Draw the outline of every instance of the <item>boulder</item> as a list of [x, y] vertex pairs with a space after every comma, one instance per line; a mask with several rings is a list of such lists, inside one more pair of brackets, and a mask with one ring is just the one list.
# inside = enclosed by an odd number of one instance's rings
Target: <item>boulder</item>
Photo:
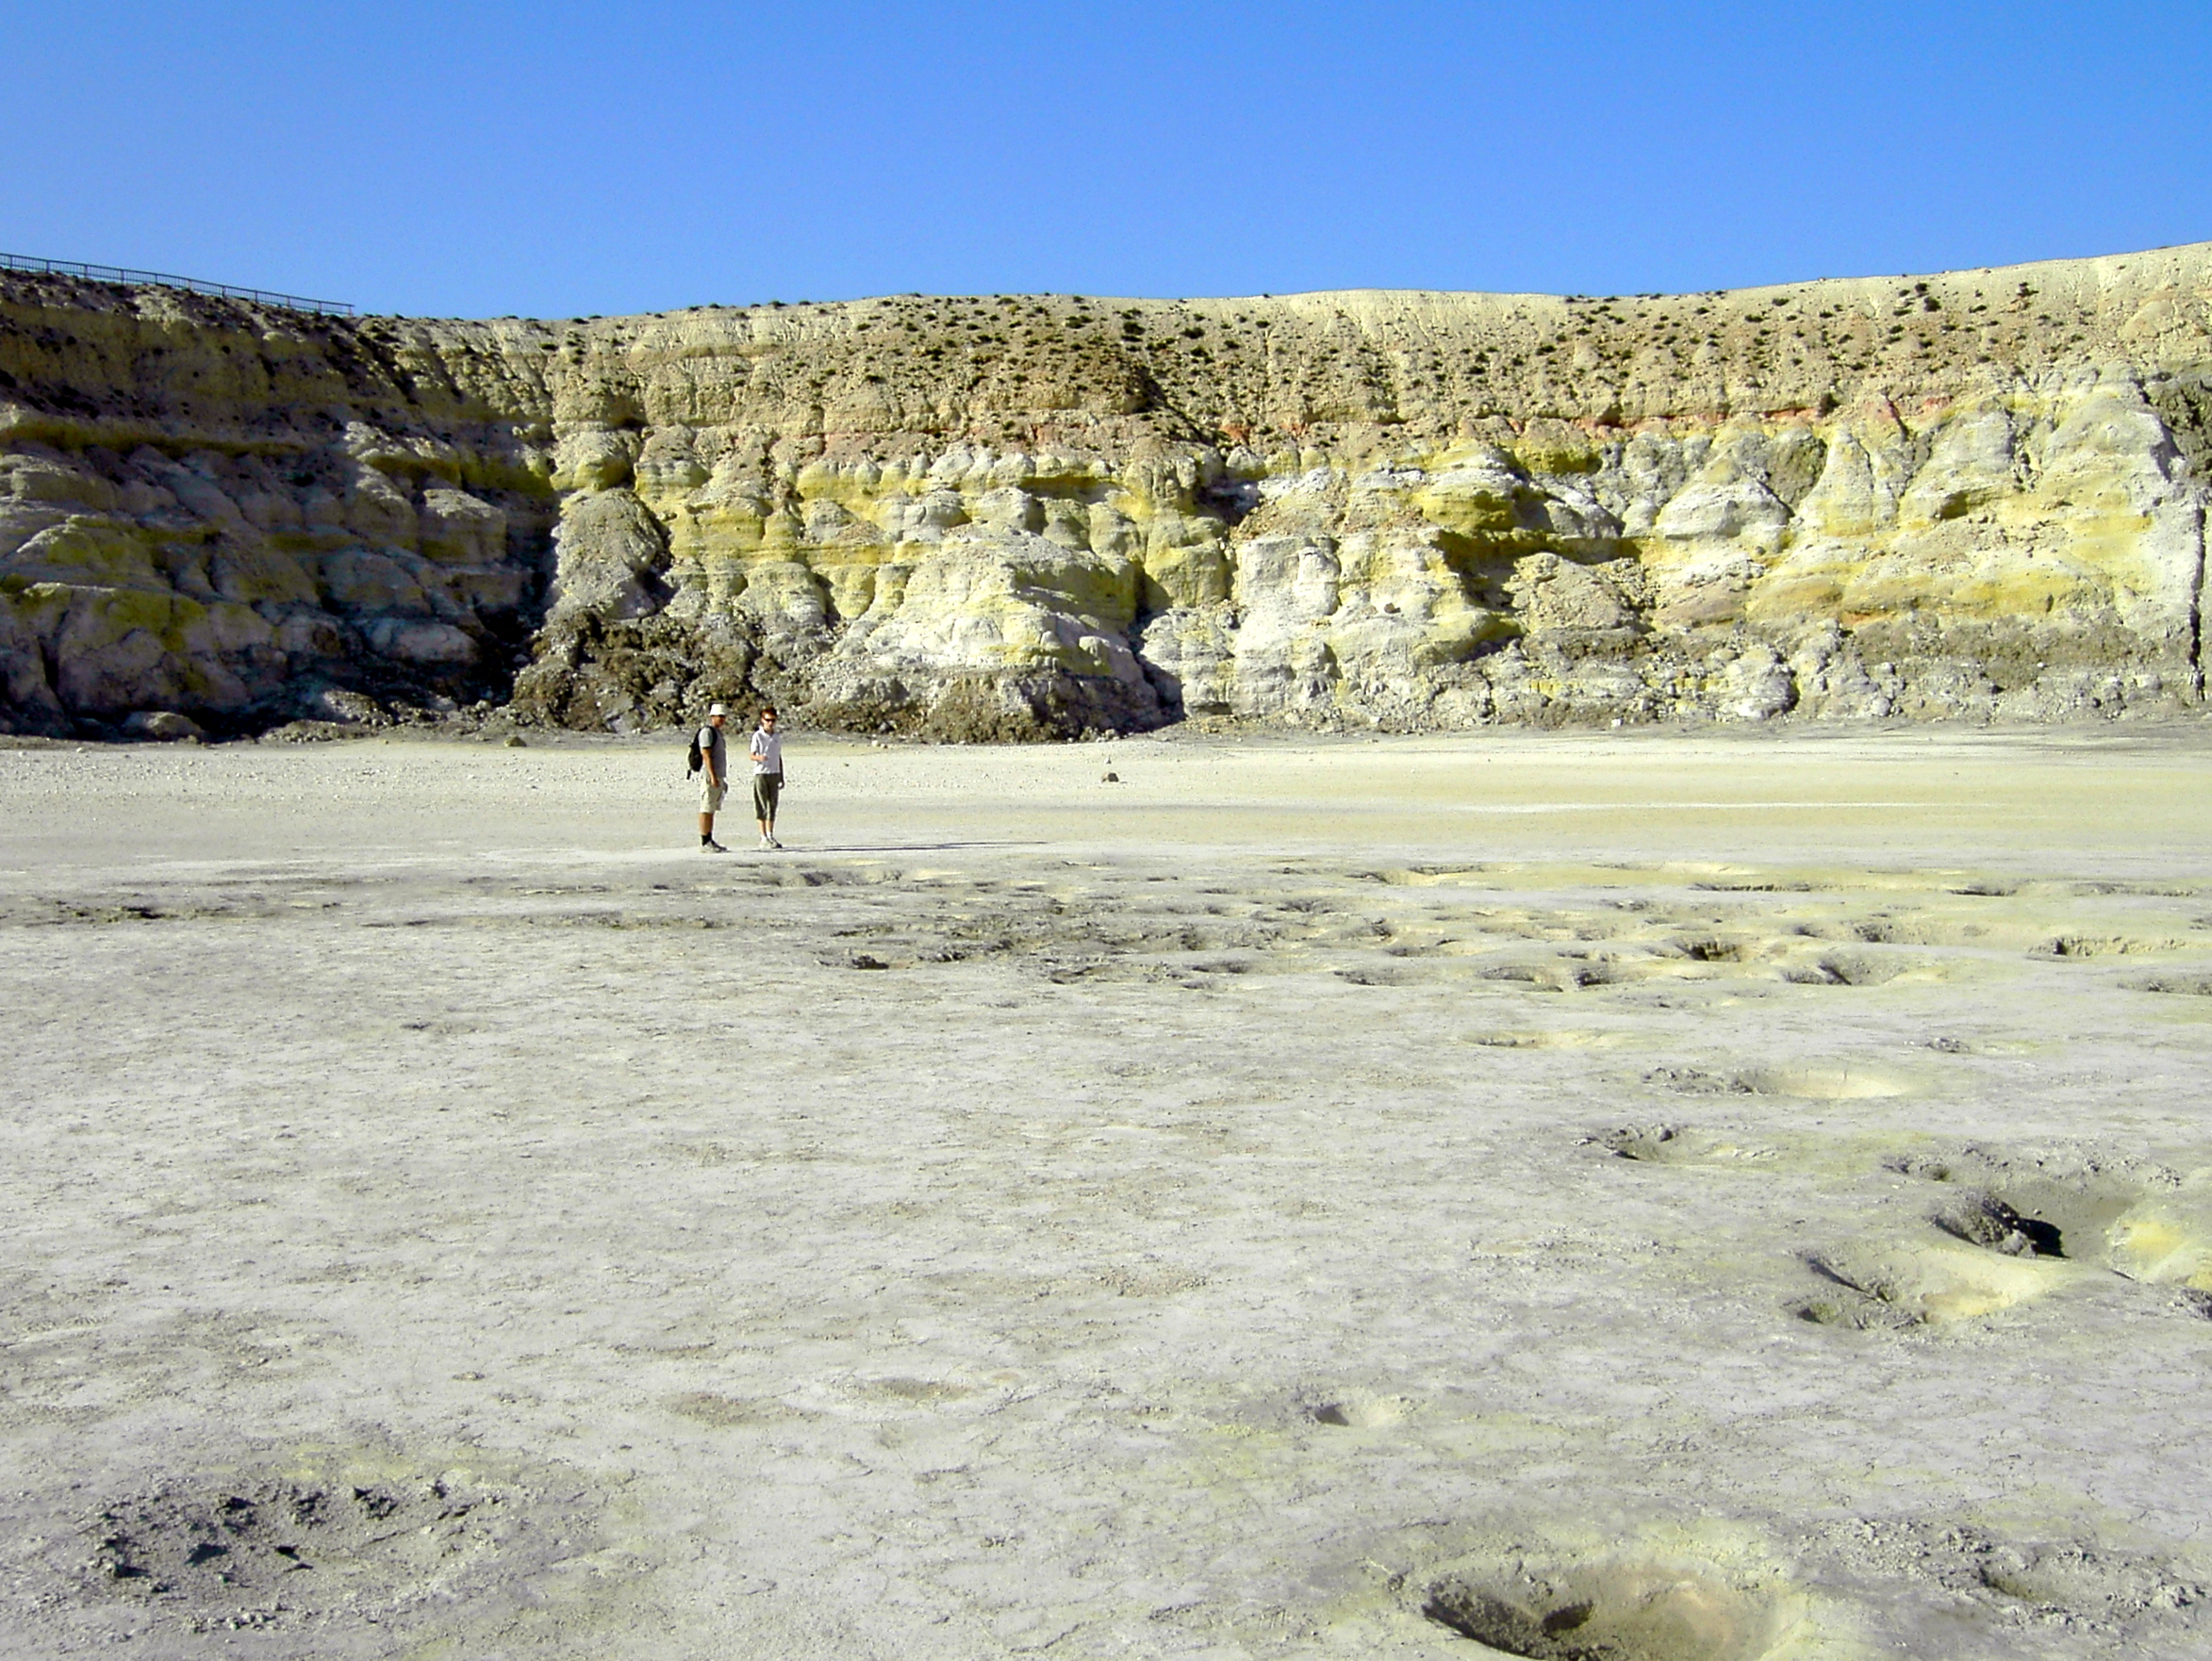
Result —
[[365, 625], [363, 634], [371, 650], [381, 656], [415, 666], [437, 669], [455, 669], [473, 664], [478, 657], [478, 643], [469, 634], [451, 623], [397, 617], [380, 617]]
[[384, 727], [391, 724], [391, 716], [377, 700], [360, 692], [341, 687], [329, 686], [317, 689], [303, 700], [301, 714], [307, 718], [355, 727]]
[[641, 617], [662, 609], [670, 592], [660, 577], [668, 563], [669, 540], [659, 522], [631, 490], [618, 488], [570, 497], [564, 502], [554, 541], [556, 558], [550, 617], [554, 621], [586, 614], [611, 619]]
[[121, 724], [121, 729], [126, 736], [167, 742], [205, 739], [205, 732], [197, 723], [180, 713], [164, 710], [132, 712]]

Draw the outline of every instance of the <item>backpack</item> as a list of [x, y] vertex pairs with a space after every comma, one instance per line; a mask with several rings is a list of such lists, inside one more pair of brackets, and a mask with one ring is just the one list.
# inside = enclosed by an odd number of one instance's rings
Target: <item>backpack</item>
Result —
[[703, 759], [701, 742], [701, 729], [694, 729], [690, 740], [687, 755], [687, 776], [697, 774], [702, 770]]

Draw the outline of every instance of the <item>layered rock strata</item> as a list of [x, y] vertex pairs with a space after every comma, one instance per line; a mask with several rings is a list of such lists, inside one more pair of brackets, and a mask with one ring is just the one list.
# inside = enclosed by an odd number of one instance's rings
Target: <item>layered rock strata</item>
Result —
[[1405, 729], [1518, 722], [1887, 716], [2046, 719], [2186, 707], [2202, 699], [2205, 462], [2212, 450], [2212, 245], [2100, 260], [1688, 296], [1597, 299], [1373, 292], [1179, 303], [1011, 296], [731, 308], [566, 322], [322, 319], [185, 294], [8, 274], [0, 280], [0, 722], [58, 733], [166, 708], [223, 730], [393, 707], [509, 701], [523, 717], [618, 732], [677, 722], [709, 697], [772, 696], [812, 724], [987, 738], [1147, 726], [1191, 715]]

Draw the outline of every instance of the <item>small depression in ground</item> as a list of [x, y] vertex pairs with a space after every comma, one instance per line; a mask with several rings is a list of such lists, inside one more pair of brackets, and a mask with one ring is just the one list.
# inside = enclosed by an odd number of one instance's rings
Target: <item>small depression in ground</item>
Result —
[[1956, 1240], [1842, 1251], [1814, 1257], [1808, 1264], [1832, 1291], [1809, 1300], [1797, 1309], [1801, 1318], [1821, 1324], [1859, 1326], [1921, 1324], [1939, 1325], [1989, 1316], [2046, 1295], [2079, 1272], [2073, 1264], [2030, 1253], [2013, 1257]]
[[1767, 1161], [1777, 1158], [1777, 1149], [1734, 1134], [1659, 1124], [1614, 1127], [1587, 1139], [1622, 1159], [1651, 1164], [1718, 1164]]
[[1887, 1098], [1911, 1094], [1919, 1088], [1919, 1081], [1903, 1073], [1873, 1065], [1851, 1063], [1753, 1070], [1741, 1075], [1745, 1085], [1758, 1094], [1832, 1101]]
[[1540, 1574], [1527, 1571], [1448, 1578], [1430, 1587], [1422, 1611], [1431, 1620], [1493, 1651], [1538, 1661], [1757, 1661], [1775, 1652], [1792, 1622], [1781, 1601], [1769, 1591], [1743, 1589], [1711, 1570], [1667, 1563], [1610, 1563]]
[[1416, 1411], [1418, 1404], [1411, 1397], [1393, 1394], [1370, 1394], [1362, 1392], [1339, 1400], [1322, 1403], [1307, 1408], [1308, 1417], [1316, 1423], [1338, 1428], [1379, 1428], [1399, 1423]]

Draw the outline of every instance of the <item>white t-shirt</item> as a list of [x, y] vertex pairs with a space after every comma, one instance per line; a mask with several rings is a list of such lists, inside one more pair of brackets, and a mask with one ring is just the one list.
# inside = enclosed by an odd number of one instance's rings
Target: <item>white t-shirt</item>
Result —
[[782, 775], [781, 744], [780, 735], [757, 729], [751, 736], [750, 747], [753, 775]]

